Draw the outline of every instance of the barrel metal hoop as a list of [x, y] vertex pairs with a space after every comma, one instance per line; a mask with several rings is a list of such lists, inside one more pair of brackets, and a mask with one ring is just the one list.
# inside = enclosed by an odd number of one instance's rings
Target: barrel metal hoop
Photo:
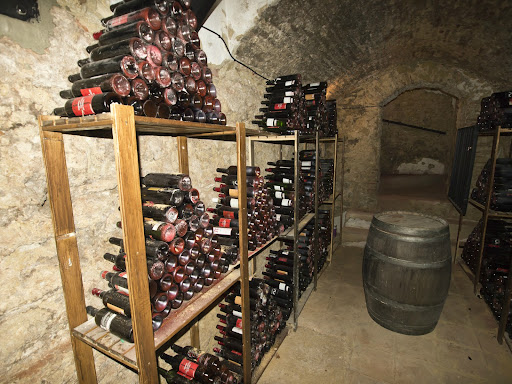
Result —
[[446, 266], [447, 262], [451, 262], [451, 255], [447, 258], [443, 260], [439, 261], [435, 261], [427, 263], [419, 263], [402, 259], [400, 259], [387, 255], [385, 255], [375, 250], [370, 246], [367, 243], [366, 246], [374, 256], [384, 262], [388, 262], [397, 265], [410, 267], [414, 267], [417, 269], [440, 269]]
[[371, 292], [371, 297], [385, 305], [391, 306], [391, 307], [409, 311], [416, 311], [414, 312], [420, 311], [425, 312], [430, 311], [434, 308], [442, 308], [445, 302], [445, 298], [439, 304], [431, 305], [423, 305], [419, 306], [408, 304], [398, 302], [382, 295], [378, 293], [377, 289], [371, 285], [367, 282], [364, 282], [364, 287], [366, 288], [367, 292]]
[[374, 226], [370, 227], [370, 231], [377, 231], [383, 234], [390, 235], [390, 237], [394, 238], [403, 242], [414, 243], [425, 243], [425, 244], [438, 242], [440, 239], [449, 237], [449, 233], [441, 233], [434, 235], [431, 232], [429, 237], [425, 237], [424, 234], [410, 233], [403, 233], [391, 232], [382, 228]]

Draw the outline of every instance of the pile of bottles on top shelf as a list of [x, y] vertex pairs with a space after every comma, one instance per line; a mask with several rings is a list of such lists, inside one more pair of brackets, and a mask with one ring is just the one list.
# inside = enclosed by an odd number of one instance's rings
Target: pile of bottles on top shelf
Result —
[[78, 61], [79, 72], [68, 77], [72, 88], [60, 92], [60, 96], [67, 100], [64, 106], [54, 109], [54, 115], [69, 117], [89, 115], [110, 111], [110, 104], [115, 103], [124, 104], [133, 106], [135, 114], [143, 116], [226, 125], [226, 117], [221, 111], [221, 104], [217, 97], [217, 92], [212, 80], [212, 73], [207, 64], [207, 57], [201, 46], [197, 31], [197, 19], [190, 7], [191, 0], [129, 0], [117, 2], [111, 6], [114, 15], [102, 20], [103, 29], [92, 35], [98, 42], [86, 48], [89, 57]]
[[[506, 282], [507, 282], [512, 254], [512, 222], [504, 220], [493, 220], [488, 220], [487, 225], [482, 261], [481, 273], [479, 279], [482, 286], [480, 293], [490, 307], [496, 318], [500, 319], [505, 299]], [[479, 260], [479, 253], [483, 223], [481, 220], [468, 238], [462, 254], [462, 258], [468, 265], [473, 272], [476, 273], [476, 267]], [[512, 331], [512, 319], [509, 313], [509, 318], [507, 324], [507, 332]]]
[[[498, 211], [508, 212], [512, 212], [512, 159], [508, 158], [497, 158], [496, 163], [493, 188], [491, 192], [491, 209]], [[476, 186], [471, 193], [471, 198], [485, 205], [488, 191], [488, 186], [492, 167], [491, 160], [488, 160], [477, 180]]]
[[205, 384], [236, 384], [242, 382], [239, 374], [231, 370], [231, 365], [228, 361], [223, 360], [212, 354], [200, 350], [191, 346], [182, 347], [175, 344], [170, 347], [177, 354], [173, 356], [165, 353], [160, 354], [161, 358], [173, 368], [169, 370], [159, 368], [160, 375], [166, 379], [167, 383], [172, 384], [192, 384], [196, 383]]
[[477, 120], [477, 125], [480, 131], [491, 131], [495, 129], [499, 126], [503, 128], [512, 128], [512, 91], [508, 91], [504, 92], [499, 92], [491, 94], [491, 96], [482, 98], [481, 101], [481, 110]]
[[[247, 188], [248, 239], [248, 250], [253, 251], [265, 244], [280, 233], [284, 228], [277, 219], [272, 198], [263, 186], [263, 179], [260, 175], [260, 167], [246, 166]], [[214, 234], [218, 235], [219, 243], [236, 248], [238, 253], [239, 225], [239, 205], [237, 179], [237, 166], [231, 166], [225, 169], [219, 167], [216, 171], [224, 174], [214, 180], [222, 183], [213, 190], [220, 193], [218, 198], [214, 198], [213, 202], [217, 204], [215, 208], [208, 208], [208, 211], [215, 213], [212, 220]]]
[[336, 104], [331, 101], [326, 101], [327, 82], [311, 83], [302, 86], [302, 77], [299, 73], [277, 77], [273, 80], [267, 81], [267, 86], [262, 103], [263, 107], [258, 111], [263, 113], [255, 116], [253, 123], [266, 131], [286, 135], [294, 134], [296, 130], [302, 135], [310, 135], [319, 130], [320, 136], [333, 136], [337, 132], [335, 111]]
[[[190, 299], [205, 287], [211, 285], [229, 269], [229, 265], [236, 262], [238, 254], [233, 252], [225, 252], [209, 221], [209, 214], [205, 212], [205, 205], [200, 199], [198, 190], [193, 188], [190, 177], [182, 174], [178, 175], [155, 173], [151, 173], [142, 178], [142, 212], [144, 219], [144, 228], [151, 306], [153, 313], [153, 329], [158, 329], [171, 310], [179, 308], [183, 302]], [[111, 290], [105, 291], [95, 288], [92, 293], [100, 297], [107, 308], [98, 311], [91, 307], [87, 310], [95, 317], [97, 325], [111, 324], [109, 331], [128, 341], [134, 340], [131, 334], [130, 308], [126, 266], [126, 255], [123, 239], [112, 237], [109, 242], [120, 247], [117, 254], [105, 253], [103, 258], [114, 263], [114, 271], [102, 271], [101, 276], [108, 281]], [[119, 330], [115, 322], [104, 321], [104, 316], [115, 316], [118, 321], [123, 321], [125, 326]]]
[[[286, 322], [291, 312], [291, 290], [288, 285], [280, 283], [271, 279], [267, 280], [254, 278], [249, 281], [250, 307], [250, 325], [251, 351], [251, 370], [259, 365], [264, 355], [274, 344], [277, 336], [286, 327]], [[241, 375], [243, 371], [242, 315], [241, 306], [240, 284], [238, 282], [225, 297], [224, 302], [219, 305], [222, 314], [217, 315], [221, 323], [217, 327], [222, 336], [214, 336], [221, 348], [214, 348], [215, 354], [229, 361], [229, 366], [231, 370]]]

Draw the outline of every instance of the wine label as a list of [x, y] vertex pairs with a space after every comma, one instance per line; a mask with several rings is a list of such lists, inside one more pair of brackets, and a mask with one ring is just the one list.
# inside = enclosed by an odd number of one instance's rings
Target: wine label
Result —
[[88, 115], [95, 114], [94, 110], [92, 108], [92, 104], [91, 106], [93, 96], [95, 95], [88, 95], [90, 96], [86, 96], [75, 98], [72, 102], [72, 110], [75, 115], [78, 116]]
[[291, 80], [284, 83], [286, 84], [284, 85], [285, 87], [290, 86], [295, 84], [295, 80]]
[[236, 296], [234, 300], [234, 303], [238, 305], [242, 305], [242, 301], [241, 296]]
[[279, 289], [284, 291], [288, 291], [288, 286], [286, 284], [282, 283], [279, 284]]
[[157, 223], [153, 225], [152, 228], [153, 231], [157, 231], [159, 229], [160, 223]]
[[288, 104], [284, 103], [276, 103], [275, 105], [274, 103], [273, 109], [276, 110], [282, 110], [286, 109], [286, 105]]
[[110, 23], [111, 26], [113, 27], [127, 23], [128, 19], [128, 18], [127, 14], [120, 16], [112, 19]]
[[279, 185], [274, 185], [274, 190], [279, 191], [284, 191], [284, 187], [283, 187]]
[[238, 311], [234, 310], [232, 312], [233, 315], [241, 318], [242, 317], [242, 313]]
[[128, 279], [128, 277], [127, 272], [120, 272], [118, 276], [123, 278]]
[[273, 126], [275, 126], [276, 123], [274, 123], [278, 120], [272, 118], [268, 118], [266, 122], [266, 124], [268, 127]]
[[283, 178], [283, 183], [286, 184], [292, 184], [293, 182], [292, 180], [285, 178]]
[[199, 365], [187, 359], [183, 359], [180, 364], [179, 369], [180, 372], [189, 377], [193, 378], [197, 369]]
[[281, 220], [281, 214], [276, 214], [276, 220], [279, 221]]
[[294, 92], [292, 91], [287, 91], [283, 94], [288, 97], [292, 97], [294, 96]]
[[222, 218], [220, 219], [219, 220], [219, 226], [225, 228], [230, 228], [230, 224], [231, 220], [230, 219]]
[[240, 318], [236, 320], [236, 327], [242, 329], [242, 319]]
[[116, 312], [121, 314], [126, 315], [125, 310], [121, 308], [114, 305], [110, 303], [108, 303], [107, 302], [106, 307]]
[[230, 236], [232, 232], [232, 228], [214, 227], [213, 228], [213, 233], [219, 235], [221, 235]]
[[274, 296], [277, 295], [278, 289], [273, 287], [271, 288], [270, 289], [270, 294]]
[[283, 99], [283, 103], [293, 103], [293, 98], [291, 97], [284, 97]]
[[320, 86], [320, 83], [318, 82], [316, 83], [311, 83], [310, 82], [309, 87], [316, 87]]
[[243, 334], [242, 329], [241, 329], [237, 327], [233, 327], [231, 330], [235, 333], [242, 335]]
[[286, 258], [280, 257], [276, 260], [283, 262], [287, 262], [289, 260]]
[[303, 167], [311, 167], [313, 165], [312, 162], [313, 161], [302, 161], [301, 164]]
[[234, 198], [230, 199], [230, 206], [233, 208], [239, 208], [239, 206], [238, 199], [232, 199]]
[[285, 196], [283, 192], [276, 192], [275, 195], [275, 197], [279, 199], [283, 199]]
[[223, 211], [222, 214], [223, 212], [223, 217], [229, 219], [234, 219], [235, 217], [235, 216], [234, 212], [230, 211]]
[[110, 331], [111, 324], [113, 320], [117, 317], [117, 314], [109, 312], [103, 316], [100, 321], [100, 327], [105, 330], [108, 331]]
[[280, 205], [285, 206], [292, 206], [292, 200], [288, 199], [282, 199], [282, 204]]
[[128, 296], [129, 296], [129, 292], [127, 288], [122, 287], [118, 285], [114, 285], [114, 288], [119, 292]]
[[80, 91], [82, 95], [83, 96], [99, 94], [103, 93], [100, 87], [95, 87], [91, 88], [81, 89]]

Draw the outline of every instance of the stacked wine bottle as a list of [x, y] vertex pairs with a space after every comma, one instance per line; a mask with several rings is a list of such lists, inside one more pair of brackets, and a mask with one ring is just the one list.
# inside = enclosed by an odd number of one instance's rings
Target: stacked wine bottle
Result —
[[508, 91], [504, 92], [499, 92], [491, 94], [491, 96], [482, 98], [481, 103], [481, 110], [477, 120], [477, 125], [480, 131], [491, 131], [495, 129], [499, 126], [503, 128], [512, 128], [512, 91]]
[[[501, 316], [505, 297], [506, 283], [508, 279], [509, 270], [512, 253], [512, 222], [504, 220], [488, 220], [483, 252], [481, 273], [479, 279], [482, 286], [480, 293], [490, 307], [496, 318], [499, 320]], [[479, 253], [482, 236], [483, 223], [481, 219], [478, 224], [468, 238], [463, 250], [462, 258], [473, 272], [476, 273], [476, 269], [479, 259]], [[509, 314], [507, 325], [507, 332], [512, 331], [512, 319]]]
[[[260, 175], [260, 167], [246, 166], [247, 182], [248, 234], [248, 250], [253, 251], [260, 247], [277, 235], [284, 229], [277, 220], [272, 198], [263, 186], [263, 179]], [[212, 200], [217, 206], [208, 210], [216, 214], [212, 217], [213, 230], [214, 234], [218, 235], [219, 243], [232, 248], [238, 247], [239, 230], [238, 213], [239, 205], [237, 181], [237, 166], [231, 166], [225, 169], [219, 167], [217, 171], [225, 174], [215, 178], [215, 182], [222, 182], [219, 186], [212, 189], [220, 193], [219, 197]]]
[[[508, 212], [512, 212], [512, 159], [508, 158], [498, 158], [496, 161], [493, 189], [491, 192], [491, 209], [498, 211]], [[484, 167], [476, 182], [476, 186], [472, 191], [471, 198], [485, 205], [488, 191], [488, 186], [490, 179], [492, 165], [490, 159]]]
[[221, 104], [217, 97], [216, 88], [212, 81], [212, 73], [207, 64], [207, 56], [200, 46], [200, 41], [196, 31], [198, 19], [190, 8], [190, 1], [144, 0], [132, 0], [112, 5], [113, 15], [101, 21], [105, 28], [93, 35], [97, 43], [86, 48], [90, 56], [78, 61], [79, 72], [68, 77], [72, 88], [60, 92], [60, 96], [66, 100], [64, 107], [54, 109], [54, 115], [69, 117], [81, 116], [109, 112], [111, 103], [120, 103], [133, 106], [136, 115], [169, 119], [226, 125], [226, 117], [221, 111]]
[[256, 115], [253, 124], [257, 125], [267, 131], [285, 135], [292, 134], [297, 130], [302, 134], [312, 133], [312, 127], [308, 127], [305, 123], [305, 102], [302, 90], [301, 74], [294, 74], [292, 75], [280, 76], [273, 80], [267, 81], [267, 86], [262, 103], [263, 107], [259, 110], [263, 114]]
[[320, 82], [318, 83], [311, 83], [304, 86], [303, 91], [305, 99], [306, 115], [306, 125], [310, 131], [318, 131], [320, 136], [320, 137], [333, 136], [329, 134], [329, 128], [326, 101], [326, 96], [327, 82]]
[[[153, 329], [158, 329], [171, 310], [179, 308], [185, 300], [189, 300], [206, 286], [210, 285], [229, 269], [229, 264], [236, 262], [237, 255], [232, 252], [224, 252], [213, 227], [209, 222], [209, 214], [205, 212], [205, 206], [200, 199], [199, 192], [193, 187], [189, 176], [154, 173], [145, 176], [142, 180], [142, 211], [144, 218], [144, 228], [151, 303], [153, 314]], [[92, 293], [102, 298], [106, 308], [98, 311], [91, 307], [88, 312], [95, 317], [99, 326], [105, 323], [104, 317], [119, 313], [118, 318], [126, 317], [123, 321], [130, 326], [122, 332], [115, 329], [109, 329], [113, 333], [132, 342], [130, 314], [130, 309], [126, 267], [126, 255], [122, 238], [109, 238], [110, 243], [120, 246], [118, 254], [105, 253], [104, 258], [114, 263], [114, 272], [104, 271], [100, 275], [108, 281], [111, 290], [105, 291], [95, 288]]]
[[231, 371], [229, 362], [221, 360], [216, 356], [212, 354], [204, 352], [191, 346], [182, 347], [177, 345], [172, 345], [171, 349], [177, 354], [173, 356], [163, 353], [159, 356], [167, 363], [170, 364], [173, 370], [166, 370], [159, 367], [159, 373], [165, 378], [168, 383], [178, 384], [187, 383], [189, 384], [194, 383], [209, 384], [213, 383], [220, 384], [236, 384], [240, 382], [239, 375]]
[[[291, 311], [289, 304], [291, 300], [289, 286], [274, 280], [265, 280], [254, 278], [249, 282], [250, 304], [250, 329], [248, 330], [251, 334], [251, 369], [256, 368], [266, 352], [274, 345], [276, 337], [284, 328]], [[213, 349], [217, 354], [230, 362], [230, 368], [235, 372], [242, 374], [243, 370], [242, 316], [240, 286], [238, 282], [225, 298], [225, 302], [219, 305], [222, 314], [217, 315], [221, 323], [217, 327], [222, 336], [214, 336], [221, 347]]]
[[321, 271], [326, 261], [329, 254], [329, 248], [331, 241], [332, 228], [331, 225], [331, 211], [319, 209], [317, 213], [318, 217], [319, 230], [318, 231], [318, 247], [317, 272]]
[[327, 100], [326, 103], [327, 113], [327, 117], [328, 123], [327, 132], [325, 136], [331, 137], [335, 135], [338, 131], [337, 126], [337, 111], [336, 100]]

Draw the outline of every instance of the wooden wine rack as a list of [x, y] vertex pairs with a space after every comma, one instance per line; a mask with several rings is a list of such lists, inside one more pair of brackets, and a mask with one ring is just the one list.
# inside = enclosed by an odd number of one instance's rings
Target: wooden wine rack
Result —
[[[186, 327], [190, 327], [192, 345], [199, 346], [199, 330], [195, 319], [239, 281], [241, 285], [243, 330], [250, 330], [249, 275], [249, 261], [275, 241], [284, 237], [293, 238], [315, 215], [309, 214], [289, 230], [252, 252], [248, 252], [247, 232], [246, 153], [246, 137], [256, 136], [260, 134], [259, 130], [246, 129], [244, 123], [237, 123], [235, 127], [134, 116], [133, 107], [113, 104], [110, 113], [78, 118], [58, 118], [54, 116], [39, 116], [39, 122], [41, 143], [47, 178], [48, 191], [58, 258], [73, 352], [79, 383], [97, 383], [97, 378], [92, 348], [97, 350], [137, 372], [141, 383], [159, 383], [155, 351]], [[240, 212], [239, 217], [240, 237], [239, 241], [240, 261], [218, 280], [169, 315], [159, 330], [153, 333], [147, 274], [135, 271], [146, 271], [145, 242], [144, 238], [137, 139], [138, 134], [176, 137], [180, 172], [189, 173], [187, 138], [235, 141], [237, 148], [238, 183]], [[113, 138], [124, 246], [129, 257], [126, 261], [129, 276], [128, 285], [134, 337], [134, 343], [129, 343], [96, 326], [94, 319], [88, 320], [85, 308], [85, 298], [74, 221], [63, 137], [64, 134]], [[274, 346], [251, 376], [251, 355], [250, 332], [243, 332], [244, 383], [256, 382], [288, 332], [286, 328], [278, 337]], [[266, 135], [269, 140], [283, 140], [279, 135]]]

